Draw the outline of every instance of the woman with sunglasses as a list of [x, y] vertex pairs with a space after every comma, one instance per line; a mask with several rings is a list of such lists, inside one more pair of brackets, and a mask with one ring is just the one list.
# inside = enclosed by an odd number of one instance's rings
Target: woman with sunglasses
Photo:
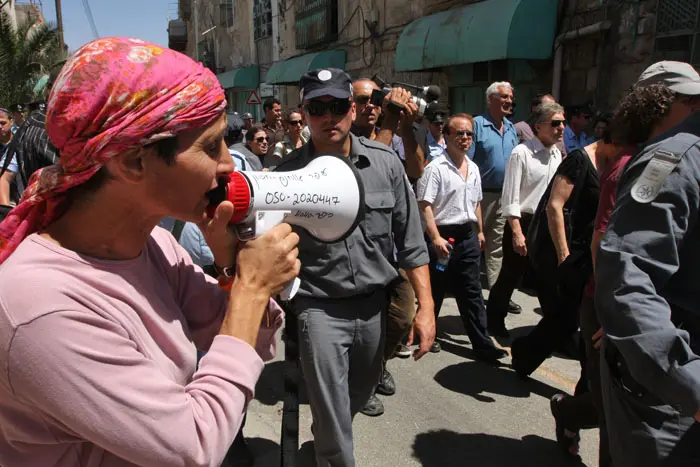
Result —
[[285, 156], [294, 150], [299, 148], [308, 141], [303, 134], [304, 125], [301, 113], [299, 110], [292, 110], [287, 113], [284, 124], [286, 133], [283, 141], [276, 143], [273, 154], [276, 160], [275, 162], [280, 160]]
[[513, 291], [526, 271], [528, 262], [527, 256], [526, 237], [529, 225], [540, 201], [562, 160], [562, 155], [556, 144], [562, 140], [565, 123], [563, 107], [553, 102], [546, 102], [536, 107], [532, 115], [532, 122], [535, 133], [533, 138], [515, 147], [511, 154], [506, 167], [501, 203], [503, 214], [507, 221], [504, 229], [503, 242], [503, 265], [497, 279], [490, 292], [487, 310], [489, 332], [493, 335], [501, 337], [509, 337], [509, 333], [505, 326], [505, 320]]
[[[299, 272], [297, 237], [285, 223], [241, 247], [227, 225], [235, 207], [229, 202], [220, 203], [212, 217], [208, 216], [209, 194], [235, 168], [223, 140], [227, 122], [225, 94], [212, 72], [183, 54], [137, 39], [114, 37], [96, 40], [80, 48], [65, 64], [49, 97], [46, 130], [60, 153], [59, 163], [34, 173], [21, 201], [0, 226], [0, 401], [0, 464], [7, 466], [220, 466], [236, 435], [263, 368], [263, 358], [271, 358], [275, 332], [282, 322], [281, 310], [269, 299]], [[220, 280], [207, 277], [167, 231], [155, 225], [165, 216], [198, 223], [213, 254]], [[208, 352], [196, 367], [197, 349]]]
[[[535, 329], [526, 336], [515, 339], [512, 344], [512, 365], [520, 377], [526, 378], [540, 366], [554, 351], [568, 349], [579, 323], [578, 313], [586, 281], [592, 270], [591, 245], [594, 218], [597, 210], [600, 188], [598, 168], [602, 161], [597, 142], [580, 149], [574, 150], [563, 160], [540, 202], [529, 228], [526, 249], [537, 281], [537, 293], [543, 316]], [[583, 384], [576, 388], [584, 391]]]
[[246, 141], [246, 148], [252, 152], [260, 160], [260, 168], [253, 168], [253, 170], [261, 170], [269, 168], [272, 164], [270, 158], [267, 157], [267, 153], [270, 139], [262, 125], [258, 123], [253, 125], [246, 133], [245, 137]]

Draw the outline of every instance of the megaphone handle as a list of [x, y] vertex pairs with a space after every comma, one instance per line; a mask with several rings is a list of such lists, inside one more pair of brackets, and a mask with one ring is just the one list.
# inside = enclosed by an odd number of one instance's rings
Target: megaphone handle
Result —
[[286, 301], [291, 300], [296, 294], [300, 286], [300, 280], [297, 276], [293, 281], [288, 284], [280, 293], [281, 300]]

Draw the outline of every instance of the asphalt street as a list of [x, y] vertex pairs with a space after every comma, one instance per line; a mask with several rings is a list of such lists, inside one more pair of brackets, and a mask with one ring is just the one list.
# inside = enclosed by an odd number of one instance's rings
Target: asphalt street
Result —
[[[372, 419], [358, 413], [354, 423], [355, 453], [358, 467], [424, 466], [429, 467], [498, 467], [523, 466], [552, 467], [576, 465], [596, 466], [597, 462], [598, 431], [593, 429], [582, 433], [581, 461], [571, 461], [564, 456], [555, 442], [553, 420], [550, 413], [549, 398], [557, 392], [572, 393], [580, 371], [578, 361], [553, 356], [527, 381], [519, 380], [510, 366], [510, 358], [503, 359], [503, 366], [497, 367], [473, 359], [473, 354], [459, 318], [454, 300], [446, 298], [438, 323], [438, 335], [443, 351], [437, 354], [429, 354], [419, 361], [394, 359], [387, 364], [397, 383], [397, 393], [390, 397], [382, 397], [386, 410], [384, 415]], [[256, 466], [275, 467], [280, 465], [280, 433], [283, 391], [282, 370], [283, 345], [277, 360], [268, 364], [257, 387], [256, 400], [251, 404], [244, 433], [257, 459]], [[507, 349], [512, 338], [527, 333], [539, 320], [536, 299], [517, 291], [513, 298], [524, 308], [521, 315], [509, 315], [506, 323], [512, 334], [511, 339], [500, 339], [498, 344]], [[300, 446], [299, 461], [301, 466], [313, 466], [313, 440], [310, 430], [311, 416], [308, 404], [302, 395], [300, 414]]]

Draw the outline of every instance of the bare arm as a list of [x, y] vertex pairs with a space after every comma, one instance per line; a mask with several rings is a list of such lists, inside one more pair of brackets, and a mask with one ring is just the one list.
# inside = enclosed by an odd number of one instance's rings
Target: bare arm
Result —
[[512, 231], [514, 236], [519, 235], [523, 235], [519, 217], [515, 217], [511, 216], [507, 218], [507, 219]]
[[442, 238], [435, 222], [432, 206], [428, 201], [419, 201], [419, 208], [426, 222], [426, 226], [429, 238], [431, 239], [434, 248], [437, 254], [442, 257], [449, 255], [449, 251], [446, 239]]
[[413, 330], [419, 334], [420, 338], [420, 346], [418, 350], [414, 351], [414, 359], [418, 360], [429, 351], [434, 341], [436, 332], [435, 325], [435, 315], [430, 280], [429, 265], [424, 265], [416, 268], [406, 269], [406, 273], [416, 296], [418, 303], [418, 309], [414, 321], [414, 325], [411, 333], [409, 337], [409, 345], [411, 345], [413, 340]]
[[549, 230], [556, 251], [559, 264], [564, 261], [569, 254], [569, 249], [566, 238], [566, 233], [563, 207], [568, 200], [572, 193], [574, 185], [570, 179], [561, 175], [556, 175], [546, 210]]
[[421, 146], [417, 142], [414, 135], [412, 125], [407, 126], [409, 127], [403, 129], [402, 134], [406, 158], [406, 172], [409, 177], [416, 180], [422, 176], [426, 163], [426, 159]]
[[11, 184], [14, 180], [17, 174], [6, 170], [0, 178], [0, 204], [5, 205], [10, 205], [11, 200], [10, 197], [10, 190]]
[[382, 126], [376, 136], [375, 141], [386, 145], [391, 147], [391, 141], [394, 134], [398, 125], [399, 119], [399, 115], [393, 114], [389, 112], [385, 114]]
[[404, 147], [406, 160], [405, 163], [406, 173], [410, 178], [417, 179], [422, 176], [426, 163], [426, 159], [423, 150], [416, 140], [413, 130], [413, 124], [418, 115], [419, 108], [413, 101], [409, 100], [406, 104], [401, 116], [401, 135]]

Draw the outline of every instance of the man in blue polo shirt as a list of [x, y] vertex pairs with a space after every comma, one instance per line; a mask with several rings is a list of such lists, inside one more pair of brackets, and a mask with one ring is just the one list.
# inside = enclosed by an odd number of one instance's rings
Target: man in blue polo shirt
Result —
[[[509, 82], [494, 82], [486, 89], [487, 113], [474, 118], [474, 142], [468, 152], [469, 158], [473, 160], [479, 168], [481, 175], [483, 198], [482, 202], [483, 228], [486, 240], [485, 255], [485, 263], [486, 275], [489, 287], [495, 283], [501, 268], [502, 256], [502, 240], [505, 223], [501, 210], [500, 201], [506, 165], [512, 151], [518, 144], [518, 137], [514, 124], [505, 117], [511, 113], [513, 105], [513, 88]], [[520, 312], [520, 307], [511, 301], [508, 311], [516, 313]]]

